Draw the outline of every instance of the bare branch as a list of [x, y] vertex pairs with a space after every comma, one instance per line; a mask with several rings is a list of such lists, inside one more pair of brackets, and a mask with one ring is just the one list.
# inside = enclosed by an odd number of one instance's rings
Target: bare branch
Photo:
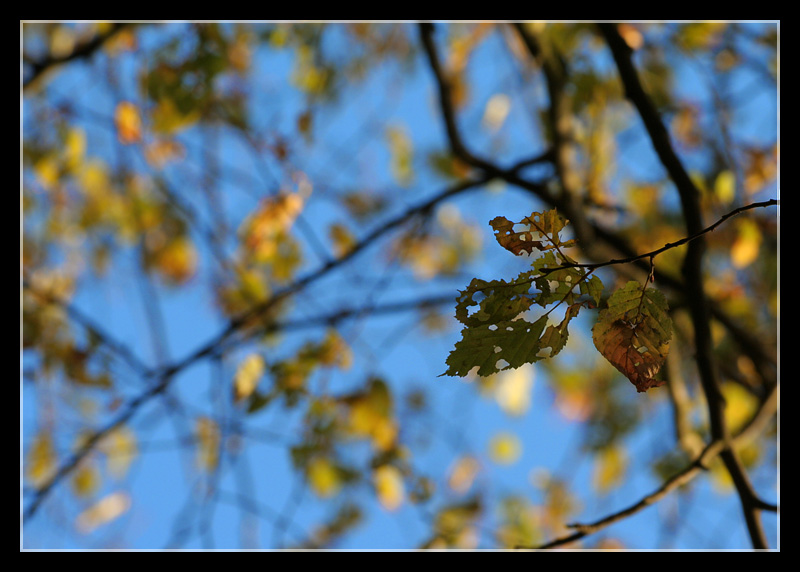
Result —
[[[741, 432], [728, 443], [720, 440], [713, 440], [694, 461], [654, 491], [628, 507], [591, 523], [569, 525], [577, 531], [534, 548], [541, 549], [549, 549], [568, 545], [635, 514], [659, 501], [676, 489], [688, 483], [705, 470], [711, 461], [730, 447], [740, 447], [752, 441], [762, 432], [777, 410], [778, 402], [777, 387], [775, 387], [756, 413]], [[760, 501], [760, 508], [768, 510], [777, 510], [776, 506]]]
[[31, 73], [23, 80], [23, 90], [31, 88], [43, 77], [45, 73], [60, 65], [76, 60], [89, 58], [122, 30], [131, 25], [130, 23], [113, 23], [108, 31], [96, 35], [89, 40], [75, 47], [73, 51], [68, 54], [59, 56], [49, 55], [42, 59], [37, 61], [25, 61], [31, 68]]

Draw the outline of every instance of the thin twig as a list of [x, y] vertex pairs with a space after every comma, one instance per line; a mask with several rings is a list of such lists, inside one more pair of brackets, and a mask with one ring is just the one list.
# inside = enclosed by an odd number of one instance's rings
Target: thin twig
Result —
[[683, 238], [674, 242], [668, 243], [661, 247], [652, 251], [637, 255], [619, 259], [614, 259], [598, 263], [585, 263], [565, 264], [557, 267], [543, 268], [542, 273], [544, 274], [568, 268], [581, 268], [594, 270], [600, 268], [612, 265], [631, 263], [643, 259], [648, 258], [652, 259], [665, 251], [684, 245], [716, 229], [717, 227], [730, 218], [748, 210], [772, 206], [778, 206], [781, 202], [775, 198], [770, 200], [753, 203], [738, 208], [728, 213], [723, 216], [713, 224], [694, 234]]

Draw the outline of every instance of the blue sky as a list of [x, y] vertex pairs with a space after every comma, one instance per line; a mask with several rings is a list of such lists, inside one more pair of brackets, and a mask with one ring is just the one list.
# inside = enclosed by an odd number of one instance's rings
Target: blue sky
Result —
[[[546, 368], [534, 367], [531, 406], [520, 418], [507, 415], [490, 396], [479, 397], [476, 384], [441, 376], [446, 358], [460, 335], [454, 323], [443, 336], [427, 336], [416, 327], [417, 313], [349, 321], [340, 328], [355, 352], [353, 368], [324, 374], [331, 392], [358, 388], [370, 374], [384, 377], [399, 397], [416, 387], [426, 389], [430, 411], [411, 421], [401, 439], [415, 444], [413, 466], [446, 490], [445, 478], [456, 459], [465, 454], [477, 456], [483, 469], [474, 487], [495, 501], [512, 492], [537, 504], [543, 496], [532, 481], [544, 472], [568, 480], [581, 507], [573, 519], [589, 522], [630, 504], [661, 484], [649, 468], [652, 459], [674, 449], [672, 421], [663, 391], [636, 398], [653, 400], [650, 419], [625, 441], [631, 461], [624, 486], [599, 496], [592, 487], [592, 461], [579, 447], [585, 426], [564, 416], [555, 405]], [[173, 545], [188, 549], [284, 547], [300, 541], [343, 500], [318, 500], [292, 469], [287, 446], [297, 442], [301, 408], [289, 412], [277, 407], [245, 419], [223, 402], [219, 381], [231, 378], [240, 359], [255, 348], [250, 343], [227, 357], [218, 370], [204, 360], [179, 374], [169, 389], [191, 415], [221, 416], [248, 424], [255, 436], [234, 467], [225, 467], [218, 485], [220, 491], [250, 490], [262, 514], [248, 517], [230, 502], [198, 503], [198, 486], [206, 477], [194, 469], [195, 449], [179, 442], [186, 430], [157, 400], [144, 407], [132, 421], [142, 451], [124, 481], [106, 480], [98, 495], [122, 489], [134, 500], [129, 511], [116, 521], [88, 535], [75, 532], [70, 524], [83, 505], [63, 489], [21, 533], [21, 546], [28, 549], [99, 548], [157, 549]], [[383, 214], [355, 231], [358, 237], [446, 187], [448, 183], [425, 168], [425, 153], [447, 145], [430, 70], [419, 57], [411, 72], [395, 62], [378, 68], [365, 82], [346, 86], [332, 109], [317, 108], [314, 118], [314, 146], [297, 145], [296, 169], [305, 173], [315, 187], [302, 216], [307, 231], [297, 230], [306, 256], [301, 275], [323, 264], [314, 236], [324, 244], [327, 225], [342, 218], [328, 189], [394, 188], [384, 133], [386, 126], [402, 126], [413, 136], [416, 179]], [[522, 192], [495, 187], [462, 194], [451, 203], [482, 232], [482, 255], [457, 277], [428, 283], [415, 282], [407, 269], [386, 268], [386, 243], [375, 245], [295, 301], [292, 316], [308, 317], [346, 305], [409, 300], [422, 293], [439, 294], [463, 288], [472, 277], [511, 279], [527, 265], [494, 244], [488, 221], [500, 215], [516, 220], [543, 206]], [[620, 539], [626, 548], [738, 548], [750, 545], [735, 494], [722, 494], [701, 476], [687, 495], [674, 495], [592, 537], [589, 546], [606, 538]], [[544, 85], [524, 84], [524, 97], [512, 96], [510, 115], [497, 135], [480, 128], [486, 101], [499, 92], [518, 94], [521, 81], [496, 35], [477, 50], [469, 66], [472, 90], [469, 106], [459, 112], [459, 122], [472, 150], [489, 154], [508, 166], [545, 148], [526, 105], [544, 91]], [[104, 55], [91, 62], [65, 66], [49, 83], [46, 97], [51, 103], [69, 101], [75, 109], [74, 122], [88, 132], [88, 153], [114, 164], [143, 165], [141, 153], [128, 147], [119, 152], [111, 122], [117, 97], [140, 99], [133, 57], [124, 55], [114, 73], [120, 82], [116, 92], [107, 87]], [[156, 359], [141, 297], [135, 253], [122, 251], [101, 281], [84, 275], [72, 303], [152, 365]], [[204, 251], [197, 274], [187, 286], [176, 289], [156, 285], [168, 335], [166, 352], [173, 361], [190, 354], [224, 328], [225, 321], [216, 308]], [[217, 143], [223, 167], [218, 185], [232, 229], [257, 206], [259, 198], [292, 181], [267, 153], [256, 155], [241, 137], [222, 133]], [[415, 548], [430, 536], [430, 517], [443, 502], [465, 499], [451, 491], [437, 497], [432, 506], [406, 504], [392, 513], [379, 506], [366, 483], [350, 493], [365, 509], [365, 521], [334, 546], [343, 549]], [[253, 61], [250, 108], [252, 125], [289, 134], [306, 105], [287, 81], [295, 64], [291, 51], [260, 50]], [[733, 117], [732, 129], [738, 138], [775, 140], [777, 111], [774, 86], [760, 86]], [[188, 151], [186, 166], [165, 171], [168, 182], [205, 218], [202, 194], [190, 190], [202, 168], [201, 135], [192, 128], [180, 136]], [[662, 172], [639, 124], [632, 122], [629, 145], [618, 165], [618, 180]], [[558, 357], [560, 365], [578, 365], [597, 356], [588, 335], [594, 315], [577, 322], [568, 352]], [[40, 424], [40, 392], [21, 382], [21, 448]], [[520, 458], [510, 466], [492, 462], [489, 441], [501, 431], [515, 434], [523, 444]], [[678, 92], [699, 101], [708, 101], [702, 77], [691, 64], [679, 67]], [[185, 26], [176, 24], [139, 33], [140, 53], [150, 53]], [[763, 467], [751, 474], [757, 489], [769, 499], [777, 499], [773, 473]], [[324, 333], [303, 331], [286, 334], [276, 353], [287, 352]], [[488, 510], [481, 521], [481, 547], [490, 546], [499, 515]], [[777, 544], [779, 519], [766, 512], [762, 517], [771, 547]], [[119, 379], [120, 396], [136, 395], [141, 387], [132, 375]], [[35, 121], [23, 100], [21, 119], [24, 138]], [[748, 88], [754, 79], [744, 71], [736, 81]], [[598, 54], [600, 67], [612, 65], [607, 54]], [[354, 447], [353, 458], [365, 458], [367, 451]], [[192, 521], [188, 535], [180, 527]]]

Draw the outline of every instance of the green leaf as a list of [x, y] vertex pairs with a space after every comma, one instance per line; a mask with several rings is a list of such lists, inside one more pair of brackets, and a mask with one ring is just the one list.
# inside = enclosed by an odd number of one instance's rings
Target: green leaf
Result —
[[[533, 297], [527, 295], [532, 283], [531, 272], [521, 274], [514, 280], [510, 282], [499, 280], [489, 282], [475, 278], [465, 290], [461, 291], [458, 297], [455, 316], [459, 321], [468, 326], [479, 326], [512, 320], [530, 307], [533, 302]], [[478, 305], [479, 309], [469, 316], [469, 307]], [[475, 300], [475, 296], [484, 298], [479, 301]]]
[[541, 349], [550, 348], [551, 351], [548, 357], [553, 357], [561, 351], [565, 347], [568, 337], [568, 325], [572, 318], [578, 315], [582, 305], [578, 303], [569, 306], [561, 323], [557, 325], [549, 325], [540, 339]]
[[[499, 244], [515, 254], [542, 252], [532, 263], [533, 269], [522, 273], [513, 281], [473, 279], [466, 289], [458, 293], [455, 317], [467, 327], [462, 330], [462, 339], [456, 345], [447, 360], [449, 367], [445, 375], [465, 376], [475, 367], [479, 376], [487, 376], [505, 369], [514, 368], [559, 354], [567, 343], [569, 322], [577, 315], [582, 307], [599, 303], [603, 290], [602, 281], [579, 267], [561, 250], [575, 245], [575, 240], [562, 241], [559, 235], [567, 223], [554, 209], [543, 213], [534, 212], [519, 223], [513, 223], [502, 217], [497, 217], [490, 222]], [[535, 303], [544, 308], [556, 304], [533, 323], [520, 318]], [[567, 307], [561, 323], [548, 325], [548, 315], [563, 303]], [[524, 225], [524, 230], [514, 231], [515, 226]]]
[[585, 280], [580, 283], [580, 289], [581, 293], [592, 297], [595, 303], [595, 306], [599, 305], [604, 288], [602, 281], [597, 276], [593, 275], [587, 280]]
[[445, 375], [465, 377], [474, 367], [478, 367], [478, 375], [487, 376], [505, 369], [516, 368], [526, 363], [533, 363], [545, 357], [537, 355], [541, 349], [540, 338], [547, 324], [547, 317], [543, 316], [533, 323], [522, 319], [466, 328], [462, 330], [462, 340], [457, 342], [446, 363], [450, 366]]
[[599, 313], [598, 320], [593, 329], [593, 339], [595, 346], [602, 355], [634, 384], [639, 392], [643, 392], [652, 387], [658, 387], [665, 382], [653, 379], [664, 363], [672, 335], [672, 322], [669, 316], [666, 299], [662, 293], [652, 288], [643, 288], [637, 281], [630, 281], [623, 288], [616, 291], [608, 300], [608, 307]]
[[547, 269], [561, 266], [552, 252], [547, 252], [532, 264], [539, 276], [534, 280], [541, 293], [536, 297], [536, 302], [543, 307], [563, 301], [569, 304], [574, 303], [576, 296], [572, 291], [585, 277], [583, 270], [571, 266], [548, 272]]

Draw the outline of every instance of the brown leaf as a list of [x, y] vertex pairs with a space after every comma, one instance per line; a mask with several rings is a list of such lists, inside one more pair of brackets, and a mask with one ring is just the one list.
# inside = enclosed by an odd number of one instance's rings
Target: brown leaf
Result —
[[639, 338], [637, 331], [637, 325], [621, 320], [612, 323], [604, 333], [604, 344], [597, 346], [604, 357], [631, 381], [636, 387], [638, 392], [643, 392], [653, 387], [662, 386], [664, 382], [653, 378], [660, 369], [663, 361], [663, 357], [650, 351], [647, 347]]
[[495, 237], [500, 245], [516, 255], [520, 255], [523, 252], [531, 254], [534, 249], [538, 250], [542, 248], [542, 242], [534, 240], [534, 233], [530, 231], [518, 232], [513, 231], [514, 223], [499, 215], [489, 223], [495, 231]]

